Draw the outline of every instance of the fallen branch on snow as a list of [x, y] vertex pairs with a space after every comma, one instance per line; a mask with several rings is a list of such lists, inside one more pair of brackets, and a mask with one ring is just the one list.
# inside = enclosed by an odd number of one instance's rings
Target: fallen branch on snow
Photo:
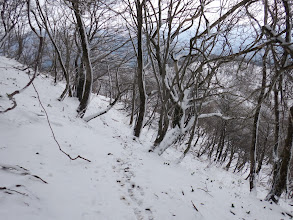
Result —
[[33, 175], [29, 172], [30, 171], [20, 166], [16, 166], [8, 165], [0, 164], [0, 168], [3, 170], [12, 172], [15, 171], [16, 171], [17, 174], [22, 175], [28, 175], [33, 177], [42, 181], [43, 183], [48, 184], [48, 182], [47, 182], [40, 177], [36, 175]]
[[49, 119], [47, 112], [44, 107], [40, 99], [39, 93], [38, 92], [34, 84], [32, 82], [32, 85], [37, 95], [38, 100], [41, 106], [45, 113], [47, 121], [49, 126], [54, 140], [58, 146], [60, 151], [64, 154], [71, 160], [82, 159], [86, 161], [91, 162], [90, 160], [79, 155], [73, 158], [74, 157], [72, 157], [61, 148], [61, 146], [57, 140], [54, 132]]
[[36, 73], [35, 73], [28, 83], [21, 89], [19, 90], [17, 90], [9, 94], [7, 94], [7, 96], [9, 99], [9, 100], [13, 102], [12, 106], [2, 111], [0, 111], [0, 113], [5, 113], [16, 108], [17, 104], [14, 97], [16, 94], [20, 94], [22, 92], [31, 85], [33, 81], [36, 77]]
[[4, 192], [9, 194], [13, 194], [10, 192], [14, 192], [20, 194], [24, 196], [29, 196], [25, 193], [23, 193], [16, 190], [10, 189], [6, 187], [0, 187], [0, 190], [6, 190]]
[[[33, 82], [37, 75], [37, 67], [38, 67], [41, 54], [43, 46], [43, 37], [39, 36], [40, 41], [39, 45], [38, 52], [36, 60], [35, 68], [33, 77], [29, 80], [29, 81], [22, 89], [14, 91], [13, 93], [9, 94], [7, 94], [7, 96], [13, 103], [12, 107], [10, 107], [3, 111], [0, 111], [0, 113], [5, 113], [9, 111], [14, 109], [17, 105], [17, 104], [14, 97], [15, 95], [20, 93], [22, 92], [30, 86]], [[30, 72], [31, 71], [28, 71], [28, 75]]]
[[194, 208], [198, 213], [199, 211], [191, 199], [191, 202]]
[[112, 103], [111, 103], [103, 110], [102, 110], [99, 112], [95, 114], [88, 116], [83, 119], [87, 122], [88, 122], [93, 119], [98, 117], [106, 113], [116, 104], [120, 97], [123, 93], [124, 92], [120, 92]]

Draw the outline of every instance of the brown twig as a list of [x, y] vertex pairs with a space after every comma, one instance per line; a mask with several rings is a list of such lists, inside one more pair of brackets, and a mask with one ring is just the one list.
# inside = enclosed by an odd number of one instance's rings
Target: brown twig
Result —
[[8, 192], [10, 191], [13, 192], [26, 196], [29, 196], [25, 193], [23, 193], [16, 190], [10, 189], [6, 187], [0, 187], [0, 190], [5, 190], [6, 193], [13, 194]]
[[91, 121], [91, 120], [96, 118], [102, 115], [107, 113], [117, 102], [121, 96], [126, 90], [122, 91], [124, 92], [118, 92], [117, 96], [114, 101], [109, 104], [104, 110], [98, 113], [93, 116], [90, 116], [83, 119], [87, 122]]
[[47, 182], [40, 177], [36, 175], [33, 175], [29, 172], [30, 171], [22, 167], [17, 165], [17, 167], [18, 167], [24, 171], [24, 172], [21, 171], [17, 168], [12, 166], [2, 165], [0, 164], [1, 169], [3, 170], [7, 170], [11, 172], [13, 170], [21, 172], [17, 174], [22, 175], [28, 175], [38, 179], [42, 181], [43, 183], [48, 184], [48, 182]]
[[17, 104], [14, 97], [9, 94], [7, 94], [7, 96], [9, 99], [10, 100], [13, 102], [13, 105], [10, 107], [2, 111], [0, 111], [0, 113], [5, 113], [9, 111], [14, 109], [17, 105]]
[[[37, 66], [39, 65], [39, 61], [40, 59], [41, 53], [43, 46], [43, 37], [40, 36], [39, 38], [40, 40], [38, 51], [37, 57], [36, 60], [36, 65], [33, 77], [29, 80], [29, 81], [22, 89], [14, 91], [13, 93], [9, 94], [7, 94], [7, 96], [13, 103], [12, 107], [10, 107], [3, 111], [0, 111], [0, 113], [5, 113], [16, 108], [17, 104], [14, 97], [15, 95], [20, 93], [22, 92], [30, 86], [33, 82], [37, 75]], [[31, 71], [28, 71], [28, 75], [30, 72]]]
[[194, 208], [198, 213], [199, 211], [191, 199], [191, 202]]
[[37, 95], [38, 100], [41, 106], [45, 113], [47, 120], [49, 126], [54, 140], [58, 146], [60, 151], [64, 154], [71, 160], [75, 160], [80, 158], [81, 159], [85, 160], [89, 162], [91, 162], [90, 160], [83, 157], [79, 155], [78, 156], [74, 158], [72, 157], [61, 148], [61, 146], [56, 138], [56, 137], [52, 128], [47, 112], [44, 107], [40, 99], [39, 93], [38, 92], [34, 84], [32, 82], [32, 85]]
[[7, 96], [9, 99], [10, 100], [13, 102], [13, 105], [5, 110], [1, 111], [0, 112], [1, 113], [5, 113], [9, 111], [14, 109], [17, 105], [17, 104], [14, 97], [17, 93], [18, 94], [23, 91], [31, 85], [33, 81], [36, 77], [36, 73], [35, 73], [28, 83], [22, 88], [23, 89], [17, 90], [15, 91], [10, 94], [7, 94]]
[[36, 175], [30, 175], [42, 181], [43, 183], [48, 184], [48, 182], [47, 182], [40, 177]]
[[205, 189], [201, 188], [196, 188], [199, 189], [205, 192], [212, 197], [214, 197], [208, 192], [210, 192], [207, 187], [207, 183], [205, 181]]

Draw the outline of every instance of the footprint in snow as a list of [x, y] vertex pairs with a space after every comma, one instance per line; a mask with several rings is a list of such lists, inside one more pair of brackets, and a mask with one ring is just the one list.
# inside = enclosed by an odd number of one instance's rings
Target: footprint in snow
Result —
[[[119, 199], [127, 201], [127, 205], [134, 206], [133, 211], [137, 219], [150, 219], [148, 220], [154, 219], [152, 214], [151, 207], [144, 207], [144, 191], [142, 187], [138, 185], [133, 181], [132, 180], [135, 176], [135, 175], [131, 168], [131, 164], [128, 162], [126, 162], [120, 158], [117, 158], [115, 162], [119, 165], [111, 167], [118, 172], [117, 173], [120, 175], [120, 178], [115, 181], [122, 187], [127, 189], [126, 194], [127, 192], [127, 196], [123, 196]], [[130, 161], [130, 158], [127, 158], [127, 161]], [[126, 198], [128, 197], [129, 199]]]

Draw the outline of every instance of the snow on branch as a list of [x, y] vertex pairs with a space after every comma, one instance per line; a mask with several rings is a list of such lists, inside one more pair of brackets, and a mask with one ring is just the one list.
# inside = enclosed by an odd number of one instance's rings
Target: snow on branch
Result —
[[281, 46], [290, 53], [291, 58], [293, 58], [293, 47], [292, 42], [286, 42], [285, 39], [284, 39], [268, 25], [264, 25], [266, 26], [263, 26], [263, 28], [270, 36], [272, 38], [277, 42], [280, 43]]
[[104, 109], [94, 114], [88, 116], [83, 119], [87, 122], [88, 122], [93, 119], [98, 117], [106, 113], [116, 104], [120, 97], [122, 93], [119, 93], [114, 101], [111, 103]]
[[198, 116], [198, 119], [213, 117], [219, 117], [223, 119], [224, 120], [230, 120], [235, 118], [224, 116], [220, 113], [208, 113], [206, 114], [202, 114]]

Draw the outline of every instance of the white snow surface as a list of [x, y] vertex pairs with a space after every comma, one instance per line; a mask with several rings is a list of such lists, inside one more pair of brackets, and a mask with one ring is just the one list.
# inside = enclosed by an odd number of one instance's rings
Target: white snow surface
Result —
[[[222, 220], [249, 219], [268, 220], [291, 219], [285, 212], [293, 214], [293, 210], [288, 201], [281, 200], [281, 206], [262, 201], [268, 190], [259, 184], [257, 197], [249, 193], [249, 185], [244, 176], [234, 174], [189, 155], [179, 165], [174, 162], [182, 153], [174, 149], [168, 149], [161, 157], [153, 153], [148, 152], [152, 142], [152, 135], [144, 131], [139, 140], [133, 139], [132, 132], [126, 113], [121, 110], [123, 104], [118, 104], [106, 114], [87, 123], [83, 119], [76, 118], [78, 102], [75, 98], [67, 98], [62, 102], [56, 101], [61, 93], [64, 85], [60, 84], [54, 87], [52, 78], [41, 74], [35, 79], [34, 84], [46, 109], [56, 137], [62, 148], [73, 157], [80, 155], [90, 160], [90, 162], [79, 159], [72, 161], [62, 154], [54, 140], [44, 113], [40, 105], [32, 86], [20, 94], [16, 95], [17, 107], [13, 110], [0, 115], [0, 220], [48, 220], [77, 220], [81, 219], [92, 220], [170, 219], [181, 220]], [[29, 81], [28, 73], [13, 68], [22, 66], [15, 61], [0, 56], [0, 110], [4, 110], [12, 104], [5, 95], [21, 88]], [[86, 115], [92, 114], [106, 107], [109, 102], [108, 98], [93, 95]]]

